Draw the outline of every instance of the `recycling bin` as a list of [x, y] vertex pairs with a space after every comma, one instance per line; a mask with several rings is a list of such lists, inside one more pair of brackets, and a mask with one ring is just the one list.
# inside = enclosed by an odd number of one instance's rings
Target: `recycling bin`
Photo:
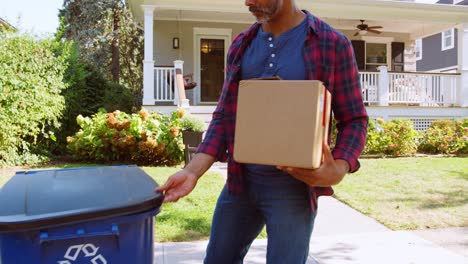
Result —
[[105, 166], [99, 167], [47, 170], [39, 170], [16, 173], [14, 177], [0, 189], [0, 264], [128, 264], [132, 263], [145, 264], [153, 264], [153, 231], [154, 217], [159, 211], [164, 196], [160, 193], [154, 193], [157, 183], [142, 170], [135, 166]]

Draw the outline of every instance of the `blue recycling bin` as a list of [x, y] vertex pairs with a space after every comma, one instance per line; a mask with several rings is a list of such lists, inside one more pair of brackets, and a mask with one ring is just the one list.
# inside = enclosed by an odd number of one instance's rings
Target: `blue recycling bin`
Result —
[[155, 193], [154, 189], [158, 186], [156, 182], [137, 166], [111, 166], [107, 167], [98, 167], [18, 172], [0, 191], [0, 264], [153, 264], [153, 229], [154, 217], [159, 211], [164, 196], [160, 193]]

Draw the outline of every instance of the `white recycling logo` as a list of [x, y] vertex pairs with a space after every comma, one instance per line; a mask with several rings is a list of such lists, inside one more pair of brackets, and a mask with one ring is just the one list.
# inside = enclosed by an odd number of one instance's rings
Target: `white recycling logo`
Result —
[[71, 264], [79, 257], [82, 252], [86, 258], [92, 258], [90, 263], [93, 264], [107, 264], [107, 261], [101, 254], [97, 255], [98, 253], [99, 247], [97, 247], [92, 244], [80, 244], [82, 245], [78, 245], [70, 246], [67, 250], [64, 256], [65, 260], [58, 261], [58, 264]]

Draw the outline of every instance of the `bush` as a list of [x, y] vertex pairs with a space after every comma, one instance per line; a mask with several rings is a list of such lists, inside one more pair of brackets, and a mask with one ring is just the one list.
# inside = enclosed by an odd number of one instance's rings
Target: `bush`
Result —
[[149, 113], [142, 109], [138, 114], [129, 114], [119, 111], [108, 113], [102, 109], [91, 118], [89, 117], [78, 116], [77, 121], [81, 128], [74, 136], [68, 138], [68, 148], [76, 159], [84, 160], [103, 161], [116, 161], [141, 165], [150, 165], [154, 166], [163, 165], [171, 166], [179, 164], [183, 159], [183, 153], [184, 147], [180, 130], [180, 111], [175, 111], [168, 116], [158, 113]]
[[386, 122], [382, 119], [377, 119], [376, 121], [370, 120], [368, 130], [368, 134], [366, 146], [364, 152], [366, 154], [384, 154], [394, 156], [409, 156], [415, 154], [417, 150], [417, 144], [416, 140], [419, 134], [414, 128], [412, 123], [410, 120], [400, 119], [396, 119]]
[[64, 99], [61, 94], [65, 86], [63, 78], [66, 67], [63, 58], [53, 56], [53, 42], [49, 40], [36, 41], [31, 37], [24, 35], [9, 34], [0, 36], [0, 125], [0, 164], [15, 165], [38, 162], [46, 158], [42, 155], [47, 153], [47, 149], [51, 139], [55, 140], [55, 132], [60, 126], [59, 120], [64, 108]]
[[183, 131], [200, 132], [204, 132], [205, 130], [205, 124], [204, 120], [197, 116], [192, 115], [188, 114], [190, 115], [185, 115], [181, 120], [180, 124], [181, 126], [181, 130]]
[[123, 86], [108, 81], [101, 72], [96, 69], [93, 65], [89, 65], [80, 58], [79, 47], [71, 41], [57, 41], [55, 47], [55, 52], [57, 56], [63, 57], [67, 64], [64, 80], [67, 86], [63, 93], [66, 102], [66, 106], [62, 120], [62, 128], [57, 135], [58, 143], [54, 151], [58, 154], [62, 154], [66, 152], [66, 138], [79, 129], [76, 118], [80, 114], [85, 117], [90, 116], [98, 111], [99, 108], [104, 108], [111, 112], [118, 109], [125, 112], [131, 112], [133, 107], [134, 100], [130, 90]]
[[368, 127], [368, 131], [366, 143], [365, 147], [363, 151], [364, 154], [383, 154], [384, 150], [384, 146], [381, 142], [380, 137], [381, 137], [383, 133], [383, 129], [381, 126], [383, 123], [383, 119], [377, 119], [377, 121], [372, 119], [369, 119]]
[[459, 121], [441, 120], [433, 122], [428, 130], [424, 134], [420, 140], [420, 144], [418, 150], [423, 153], [436, 154], [440, 153], [445, 154], [468, 153], [468, 126], [466, 120]]

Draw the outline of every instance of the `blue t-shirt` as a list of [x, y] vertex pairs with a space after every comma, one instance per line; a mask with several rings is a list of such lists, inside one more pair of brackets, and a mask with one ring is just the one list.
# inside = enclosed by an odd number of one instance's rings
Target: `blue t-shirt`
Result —
[[[306, 18], [301, 23], [288, 31], [283, 33], [275, 39], [271, 33], [264, 32], [260, 26], [258, 33], [246, 51], [242, 59], [241, 66], [241, 80], [278, 76], [282, 79], [287, 80], [306, 80], [306, 68], [304, 58], [304, 42], [306, 39], [308, 27]], [[272, 166], [249, 164], [244, 164], [249, 179], [256, 176], [283, 176], [287, 174]]]

